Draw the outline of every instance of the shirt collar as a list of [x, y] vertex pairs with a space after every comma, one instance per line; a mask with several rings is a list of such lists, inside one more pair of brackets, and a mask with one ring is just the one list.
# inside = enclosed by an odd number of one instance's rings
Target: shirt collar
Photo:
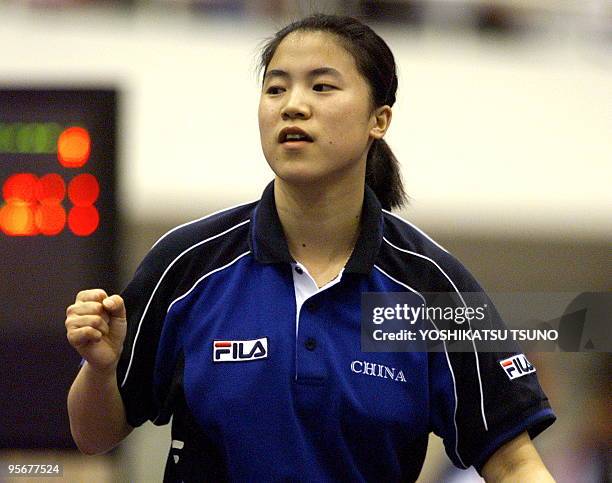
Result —
[[[274, 195], [274, 181], [271, 181], [266, 187], [251, 217], [249, 245], [256, 259], [262, 263], [290, 263], [295, 262], [289, 251], [280, 220], [276, 209]], [[348, 272], [368, 274], [372, 270], [382, 242], [382, 231], [383, 223], [382, 208], [379, 201], [373, 191], [366, 184], [365, 189], [361, 221], [361, 230], [354, 250], [343, 271]]]

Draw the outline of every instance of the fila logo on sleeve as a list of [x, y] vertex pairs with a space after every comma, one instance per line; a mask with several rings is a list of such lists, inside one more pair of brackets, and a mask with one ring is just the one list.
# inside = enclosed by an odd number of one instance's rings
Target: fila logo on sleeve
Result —
[[253, 340], [213, 341], [213, 362], [242, 362], [266, 358], [268, 354], [268, 344], [267, 337]]
[[519, 354], [509, 358], [499, 361], [500, 364], [508, 376], [510, 380], [532, 373], [536, 371], [535, 367], [531, 365], [524, 354]]

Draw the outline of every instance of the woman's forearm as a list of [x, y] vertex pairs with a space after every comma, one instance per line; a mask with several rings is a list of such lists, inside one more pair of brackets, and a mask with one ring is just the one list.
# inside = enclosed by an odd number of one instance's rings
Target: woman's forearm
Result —
[[72, 435], [80, 451], [89, 455], [105, 453], [114, 447], [126, 437], [133, 429], [127, 422], [124, 407], [117, 384], [115, 370], [107, 373], [99, 373], [93, 370], [86, 361], [74, 381], [68, 395], [68, 410]]
[[487, 483], [512, 483], [516, 482], [535, 483], [553, 483], [555, 481], [547, 469], [535, 447], [533, 445], [526, 431], [498, 449], [489, 459], [483, 468], [482, 475]]

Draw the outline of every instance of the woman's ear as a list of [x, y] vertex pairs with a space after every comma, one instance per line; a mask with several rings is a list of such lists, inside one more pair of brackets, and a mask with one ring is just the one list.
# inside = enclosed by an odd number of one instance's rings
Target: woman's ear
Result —
[[372, 116], [373, 120], [373, 126], [370, 131], [370, 136], [376, 139], [382, 139], [386, 132], [389, 127], [392, 117], [392, 110], [390, 106], [386, 105], [380, 107], [375, 110]]

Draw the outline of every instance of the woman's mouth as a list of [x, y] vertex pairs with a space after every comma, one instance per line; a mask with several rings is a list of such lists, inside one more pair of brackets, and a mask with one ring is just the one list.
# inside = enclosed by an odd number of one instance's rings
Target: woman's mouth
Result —
[[312, 141], [302, 140], [288, 140], [281, 143], [283, 147], [287, 148], [288, 149], [300, 149], [305, 147], [310, 144], [312, 144]]

